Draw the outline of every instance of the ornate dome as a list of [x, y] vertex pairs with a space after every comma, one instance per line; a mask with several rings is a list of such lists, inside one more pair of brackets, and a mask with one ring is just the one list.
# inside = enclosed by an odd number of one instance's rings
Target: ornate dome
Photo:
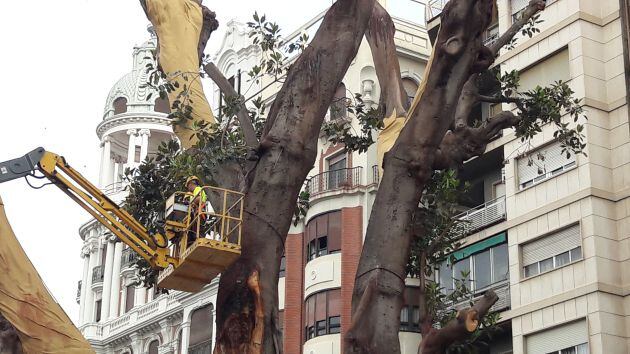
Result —
[[[123, 113], [133, 113], [138, 114], [159, 112], [168, 113], [168, 102], [158, 102], [156, 107], [157, 92], [150, 87], [146, 86], [149, 76], [147, 72], [147, 64], [152, 63], [155, 67], [156, 63], [153, 59], [153, 51], [156, 49], [157, 39], [152, 27], [148, 27], [152, 37], [140, 46], [134, 47], [133, 54], [133, 70], [119, 79], [109, 92], [105, 105], [103, 119], [106, 120]], [[147, 100], [149, 93], [153, 93], [151, 99]]]

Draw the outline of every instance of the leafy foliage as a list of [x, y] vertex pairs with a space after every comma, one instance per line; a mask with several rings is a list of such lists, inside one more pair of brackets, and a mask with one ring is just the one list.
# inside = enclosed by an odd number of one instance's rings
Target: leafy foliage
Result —
[[384, 126], [380, 113], [377, 109], [367, 106], [363, 100], [361, 94], [356, 94], [353, 101], [344, 99], [347, 105], [347, 111], [355, 116], [360, 127], [360, 131], [358, 134], [352, 125], [352, 119], [333, 119], [324, 123], [322, 129], [329, 142], [334, 144], [343, 143], [348, 151], [357, 151], [360, 153], [366, 152], [371, 145], [375, 143], [373, 136], [373, 131], [377, 130], [381, 130]]

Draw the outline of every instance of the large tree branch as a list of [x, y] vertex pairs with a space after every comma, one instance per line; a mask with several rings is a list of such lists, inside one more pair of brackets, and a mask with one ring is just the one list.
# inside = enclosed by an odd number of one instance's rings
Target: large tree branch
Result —
[[[481, 74], [473, 74], [468, 80], [462, 90], [455, 117], [455, 128], [459, 129], [467, 126], [470, 115], [474, 107], [481, 101], [490, 102], [483, 100], [479, 93], [479, 81], [481, 78]], [[522, 13], [518, 20], [513, 23], [508, 30], [501, 35], [494, 43], [487, 47], [489, 54], [489, 58], [493, 59], [488, 63], [488, 67], [491, 65], [494, 59], [498, 54], [501, 48], [511, 42], [514, 37], [528, 22], [532, 17], [545, 8], [545, 0], [531, 0], [527, 7]]]
[[438, 329], [432, 328], [427, 335], [423, 337], [418, 354], [443, 354], [449, 346], [456, 342], [464, 340], [470, 336], [474, 331], [478, 329], [480, 321], [486, 316], [492, 306], [498, 301], [498, 297], [494, 291], [489, 290], [479, 299], [475, 303], [471, 308], [460, 310], [455, 318], [448, 323], [445, 327]]
[[520, 17], [511, 25], [509, 29], [505, 32], [493, 43], [488, 47], [495, 57], [499, 54], [500, 49], [506, 45], [511, 42], [514, 37], [521, 29], [533, 16], [539, 12], [544, 10], [546, 5], [545, 0], [531, 0], [525, 10], [522, 12]]
[[236, 115], [241, 127], [246, 145], [254, 150], [258, 145], [258, 140], [256, 136], [255, 130], [245, 105], [243, 97], [238, 95], [237, 91], [234, 88], [216, 66], [214, 63], [211, 62], [204, 65], [203, 67], [207, 74], [217, 85], [226, 97], [238, 98], [242, 101]]
[[400, 117], [405, 115], [409, 105], [407, 95], [402, 83], [400, 68], [394, 37], [396, 31], [395, 26], [391, 17], [385, 9], [377, 2], [374, 7], [366, 33], [366, 38], [370, 46], [376, 73], [380, 87], [380, 105], [385, 117], [391, 117], [394, 112]]
[[468, 127], [460, 128], [447, 132], [436, 154], [433, 167], [437, 169], [457, 168], [465, 161], [473, 157], [483, 154], [488, 143], [503, 129], [509, 128], [518, 124], [520, 118], [509, 111], [504, 111], [488, 119], [482, 126], [475, 128]]

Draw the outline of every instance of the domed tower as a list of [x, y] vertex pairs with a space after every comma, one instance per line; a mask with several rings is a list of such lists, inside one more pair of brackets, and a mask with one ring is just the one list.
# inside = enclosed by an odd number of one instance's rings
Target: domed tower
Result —
[[155, 32], [149, 27], [151, 38], [147, 41], [133, 50], [133, 67], [131, 71], [118, 80], [109, 92], [104, 109], [103, 120], [97, 127], [96, 132], [102, 143], [102, 153], [99, 186], [106, 193], [118, 201], [123, 197], [121, 193], [123, 185], [122, 178], [125, 168], [136, 166], [148, 156], [154, 153], [161, 142], [174, 137], [167, 114], [171, 111], [168, 100], [159, 98], [157, 91], [146, 84], [149, 78], [147, 71], [147, 63], [156, 66], [153, 55], [157, 42]]
[[[150, 26], [151, 39], [133, 49], [133, 69], [117, 81], [110, 91], [106, 101], [102, 121], [98, 124], [96, 132], [101, 142], [101, 158], [99, 188], [114, 201], [118, 203], [122, 202], [128, 193], [124, 188], [123, 176], [126, 168], [136, 167], [146, 158], [155, 154], [160, 143], [175, 138], [168, 118], [169, 108], [169, 101], [160, 99], [156, 90], [148, 86], [147, 64], [151, 63], [155, 66], [152, 52], [156, 49], [157, 39]], [[80, 227], [79, 234], [84, 242], [81, 253], [85, 263], [76, 299], [80, 302], [79, 325], [84, 334], [90, 337], [91, 330], [106, 320], [117, 317], [131, 303], [129, 299], [125, 305], [121, 297], [121, 291], [132, 300], [132, 290], [124, 291], [124, 287], [134, 283], [135, 270], [131, 266], [133, 253], [125, 251], [125, 247], [104, 227], [93, 219]], [[146, 296], [146, 289], [139, 287], [136, 294], [137, 300], [134, 304], [143, 304], [152, 298]]]

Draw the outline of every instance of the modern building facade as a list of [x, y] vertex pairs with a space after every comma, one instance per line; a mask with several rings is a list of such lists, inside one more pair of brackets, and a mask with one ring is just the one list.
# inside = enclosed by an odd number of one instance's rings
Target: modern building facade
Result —
[[[627, 99], [629, 70], [627, 6], [623, 0], [548, 0], [537, 35], [520, 39], [512, 50], [504, 50], [497, 60], [502, 71], [520, 70], [523, 90], [565, 80], [583, 102], [588, 118], [584, 123], [588, 155], [562, 157], [551, 126], [545, 126], [529, 147], [523, 144], [507, 129], [489, 144], [484, 155], [466, 162], [458, 176], [472, 184], [459, 217], [469, 221], [465, 243], [453, 256], [454, 264], [440, 264], [435, 280], [448, 292], [460, 271], [470, 271], [470, 289], [478, 295], [491, 288], [497, 292], [500, 299], [493, 309], [501, 313], [501, 331], [482, 352], [496, 354], [597, 353], [630, 353], [630, 273], [624, 267], [630, 260], [630, 129]], [[278, 286], [285, 353], [327, 354], [341, 352], [341, 339], [349, 325], [352, 287], [371, 208], [380, 179], [375, 146], [363, 154], [346, 152], [343, 146], [330, 144], [320, 136], [318, 158], [305, 185], [311, 196], [311, 205], [305, 218], [289, 232]], [[85, 265], [79, 293], [81, 304], [80, 328], [99, 353], [209, 353], [213, 342], [216, 281], [197, 294], [173, 292], [159, 296], [134, 285], [133, 253], [111, 239], [94, 220], [81, 227]], [[125, 166], [132, 166], [153, 152], [158, 143], [173, 136], [166, 120], [167, 104], [143, 100], [147, 93], [141, 84], [144, 55], [138, 54], [156, 45], [153, 39], [134, 50], [134, 70], [115, 85], [108, 98], [103, 122], [96, 128], [104, 150], [100, 184], [118, 202], [125, 196], [119, 176]], [[423, 77], [441, 10], [447, 1], [382, 0], [397, 24], [396, 41], [404, 84], [411, 100]], [[246, 72], [261, 59], [259, 49], [251, 44], [246, 26], [232, 20], [213, 61], [246, 98], [259, 95], [270, 105], [281, 85], [266, 81], [250, 83]], [[336, 94], [337, 103], [361, 93], [366, 104], [378, 104], [380, 93], [368, 45], [365, 40]], [[408, 278], [399, 336], [403, 353], [416, 353], [420, 339], [418, 324], [417, 281]], [[495, 21], [485, 35], [488, 43], [506, 30], [529, 0], [497, 0]], [[289, 42], [305, 31], [312, 37], [324, 17], [321, 13], [285, 39]], [[358, 122], [340, 105], [334, 104], [325, 120], [347, 119], [356, 127]], [[510, 106], [479, 105], [478, 115], [483, 120]], [[207, 93], [216, 109], [222, 105], [219, 89], [214, 86]], [[526, 156], [540, 153], [545, 159], [529, 165]]]
[[[513, 50], [503, 50], [497, 60], [502, 72], [520, 70], [521, 91], [551, 84], [559, 80], [567, 82], [584, 106], [588, 120], [584, 120], [587, 155], [565, 157], [553, 135], [554, 127], [546, 125], [530, 146], [515, 138], [513, 131], [507, 129], [489, 145], [484, 155], [466, 163], [459, 176], [472, 182], [471, 198], [479, 204], [461, 216], [471, 221], [471, 233], [462, 249], [455, 254], [456, 261], [451, 268], [439, 269], [439, 284], [451, 284], [451, 276], [461, 270], [471, 270], [472, 289], [495, 287], [507, 292], [501, 315], [505, 335], [491, 344], [490, 353], [628, 353], [630, 333], [628, 318], [630, 301], [628, 289], [629, 227], [630, 148], [626, 83], [628, 55], [626, 5], [618, 1], [547, 0], [547, 9], [541, 15], [540, 32], [531, 37], [520, 37]], [[528, 0], [497, 0], [495, 19], [486, 36], [488, 42], [494, 40], [510, 26], [528, 4]], [[447, 1], [429, 1], [429, 30], [432, 34], [439, 25], [439, 13]], [[482, 117], [490, 116], [499, 109], [513, 109], [507, 105], [501, 107], [481, 107]], [[529, 163], [527, 155], [533, 156], [534, 165]], [[544, 161], [536, 159], [536, 155], [544, 156]]]

